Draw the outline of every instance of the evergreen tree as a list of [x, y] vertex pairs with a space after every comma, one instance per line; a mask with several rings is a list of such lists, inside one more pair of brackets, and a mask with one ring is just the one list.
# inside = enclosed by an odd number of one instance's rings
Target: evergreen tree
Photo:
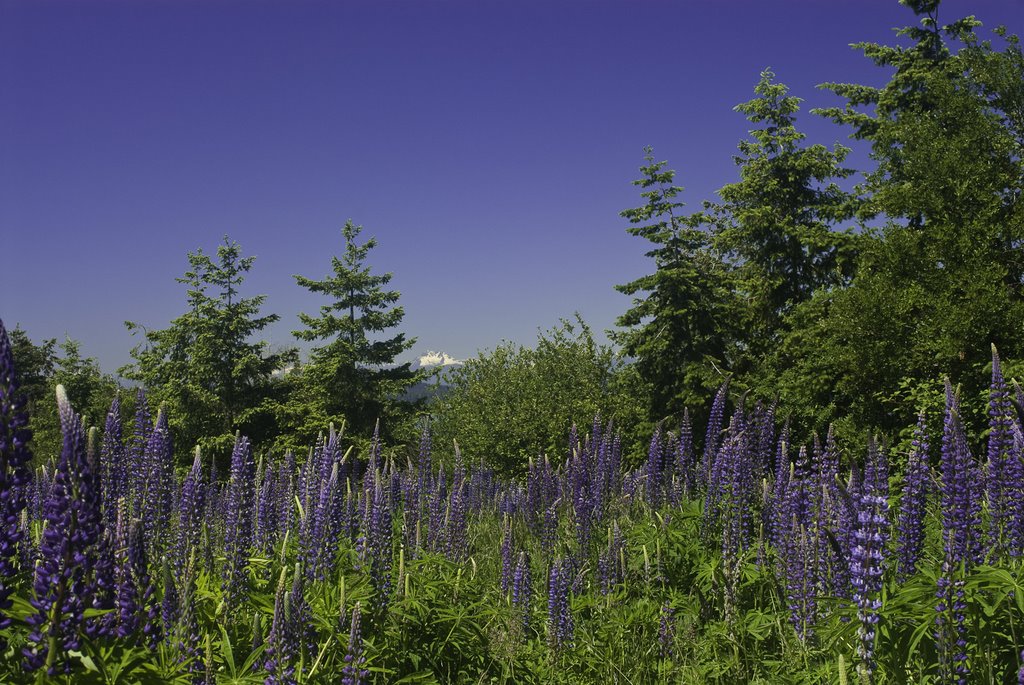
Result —
[[319, 316], [300, 313], [299, 318], [305, 328], [292, 333], [300, 340], [326, 343], [312, 349], [309, 362], [303, 369], [302, 378], [309, 391], [304, 401], [310, 416], [318, 420], [345, 421], [350, 433], [365, 437], [371, 434], [379, 418], [386, 433], [393, 433], [408, 404], [402, 401], [402, 394], [422, 376], [410, 370], [410, 363], [395, 364], [395, 358], [414, 345], [416, 339], [407, 339], [402, 332], [379, 340], [373, 336], [398, 326], [404, 317], [404, 309], [396, 304], [400, 296], [398, 291], [385, 289], [393, 277], [392, 273], [374, 274], [366, 263], [369, 252], [378, 244], [373, 237], [361, 244], [356, 242], [363, 228], [348, 220], [341, 230], [345, 245], [344, 254], [332, 258], [332, 274], [320, 281], [296, 275], [297, 284], [311, 292], [326, 295], [332, 302], [321, 306]]
[[216, 260], [201, 250], [188, 254], [189, 268], [177, 281], [187, 286], [188, 311], [172, 321], [168, 329], [148, 330], [136, 322], [125, 322], [131, 332], [142, 331], [146, 340], [131, 352], [135, 362], [120, 371], [125, 377], [142, 382], [155, 400], [167, 404], [176, 447], [187, 454], [197, 443], [223, 456], [231, 449], [237, 429], [255, 437], [264, 432], [259, 425], [262, 402], [273, 394], [272, 373], [295, 360], [293, 350], [268, 355], [264, 341], [252, 341], [252, 337], [279, 318], [276, 314], [261, 316], [259, 312], [266, 296], [243, 297], [239, 290], [255, 258], [243, 257], [239, 244], [225, 237], [224, 244], [218, 246]]
[[705, 404], [709, 389], [721, 383], [724, 370], [730, 368], [737, 351], [733, 343], [737, 338], [739, 304], [733, 294], [732, 273], [711, 247], [704, 213], [682, 214], [684, 204], [676, 199], [683, 188], [673, 185], [675, 172], [665, 168], [666, 162], [655, 162], [649, 146], [645, 151], [645, 165], [641, 166], [642, 177], [632, 183], [641, 188], [645, 204], [620, 213], [634, 225], [628, 229], [629, 234], [649, 240], [653, 247], [645, 254], [654, 261], [655, 272], [615, 288], [620, 292], [633, 297], [632, 307], [615, 322], [623, 329], [610, 334], [626, 356], [634, 358], [639, 375], [651, 390], [650, 418], [654, 421], [682, 412], [685, 406], [696, 407]]
[[[794, 363], [785, 384], [799, 394], [797, 402], [806, 406], [831, 402], [836, 415], [851, 415], [856, 425], [890, 428], [913, 424], [914, 400], [939, 390], [944, 373], [963, 385], [966, 404], [983, 395], [988, 383], [988, 343], [995, 343], [1007, 360], [1024, 355], [1020, 333], [1024, 325], [1024, 163], [1024, 61], [1017, 39], [997, 29], [1001, 50], [975, 36], [978, 23], [972, 16], [942, 25], [937, 0], [904, 0], [920, 22], [897, 33], [906, 44], [892, 46], [864, 43], [856, 46], [877, 65], [894, 69], [890, 82], [878, 88], [855, 84], [826, 84], [847, 103], [819, 112], [853, 129], [852, 137], [870, 142], [875, 166], [860, 189], [867, 200], [861, 214], [879, 225], [866, 242], [857, 277], [849, 289], [823, 295], [806, 317], [809, 326], [785, 344]], [[812, 385], [801, 380], [816, 377]]]
[[816, 290], [845, 283], [853, 267], [853, 236], [848, 232], [833, 232], [832, 227], [853, 215], [853, 200], [833, 180], [849, 177], [854, 171], [841, 166], [850, 149], [837, 145], [831, 150], [821, 144], [802, 146], [805, 135], [794, 125], [800, 99], [791, 95], [770, 70], [764, 70], [755, 89], [757, 97], [736, 107], [753, 126], [749, 139], [739, 142], [739, 154], [734, 159], [740, 170], [740, 180], [719, 190], [722, 202], [711, 206], [715, 220], [714, 245], [736, 265], [739, 291], [749, 306], [745, 340], [748, 353], [757, 358], [773, 350], [791, 307], [810, 298]]

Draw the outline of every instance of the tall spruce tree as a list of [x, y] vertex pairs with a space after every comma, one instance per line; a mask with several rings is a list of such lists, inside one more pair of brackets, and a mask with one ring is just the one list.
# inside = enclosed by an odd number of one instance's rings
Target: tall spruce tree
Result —
[[630, 234], [648, 240], [653, 247], [645, 254], [654, 261], [654, 272], [615, 288], [620, 292], [633, 297], [632, 307], [615, 322], [621, 329], [610, 334], [626, 356], [634, 358], [639, 375], [650, 386], [651, 398], [650, 416], [653, 421], [705, 404], [709, 388], [721, 384], [723, 371], [731, 367], [736, 350], [733, 344], [739, 304], [734, 296], [729, 268], [711, 248], [705, 215], [701, 213], [687, 215], [682, 212], [684, 204], [676, 199], [683, 189], [674, 185], [675, 172], [665, 168], [666, 162], [655, 162], [651, 148], [647, 146], [640, 178], [632, 183], [641, 188], [645, 204], [620, 213], [634, 225], [627, 229]]
[[795, 127], [800, 99], [789, 94], [786, 85], [776, 82], [774, 72], [764, 70], [755, 89], [755, 98], [734, 108], [745, 115], [752, 126], [749, 139], [741, 140], [735, 162], [739, 166], [740, 180], [718, 190], [721, 202], [711, 206], [715, 227], [713, 244], [736, 265], [739, 291], [749, 306], [745, 345], [755, 367], [759, 357], [772, 351], [784, 326], [785, 318], [795, 305], [810, 298], [817, 289], [843, 284], [852, 272], [854, 238], [849, 232], [832, 230], [834, 226], [853, 216], [854, 199], [834, 182], [850, 176], [854, 170], [842, 167], [849, 149], [837, 144], [832, 150], [823, 145], [802, 145], [806, 136]]
[[304, 399], [312, 414], [330, 420], [344, 420], [351, 433], [365, 437], [371, 434], [379, 418], [386, 434], [392, 433], [408, 404], [402, 401], [402, 393], [419, 379], [420, 375], [410, 369], [410, 363], [395, 364], [396, 357], [416, 344], [414, 339], [407, 339], [402, 332], [381, 339], [374, 336], [399, 326], [404, 316], [404, 309], [396, 304], [400, 296], [398, 291], [385, 289], [393, 277], [392, 273], [374, 274], [366, 262], [368, 254], [378, 244], [373, 237], [361, 244], [356, 242], [363, 228], [348, 220], [342, 229], [344, 254], [332, 258], [332, 274], [320, 281], [296, 275], [297, 284], [311, 292], [326, 295], [332, 302], [321, 307], [318, 317], [300, 313], [299, 318], [305, 328], [292, 333], [300, 340], [326, 342], [311, 351], [310, 360], [301, 373], [308, 394]]
[[201, 250], [188, 254], [189, 269], [177, 281], [187, 286], [188, 311], [172, 321], [167, 329], [149, 330], [135, 322], [125, 322], [130, 331], [143, 333], [145, 341], [131, 351], [135, 362], [120, 371], [124, 377], [142, 382], [154, 400], [167, 405], [176, 448], [187, 454], [197, 444], [224, 457], [230, 449], [237, 429], [249, 435], [260, 435], [259, 406], [273, 391], [272, 373], [295, 360], [294, 350], [268, 354], [265, 341], [252, 341], [252, 337], [279, 318], [276, 314], [259, 315], [265, 296], [242, 297], [240, 287], [251, 268], [255, 257], [242, 257], [240, 245], [226, 237], [218, 247], [215, 259]]

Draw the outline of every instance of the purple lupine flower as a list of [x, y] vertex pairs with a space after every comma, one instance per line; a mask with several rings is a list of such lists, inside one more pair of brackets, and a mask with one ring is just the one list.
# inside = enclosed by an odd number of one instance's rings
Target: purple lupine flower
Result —
[[608, 529], [607, 544], [598, 556], [598, 578], [599, 590], [602, 595], [608, 595], [616, 585], [624, 580], [624, 565], [621, 560], [625, 547], [625, 542], [617, 521], [613, 521]]
[[364, 646], [361, 633], [360, 612], [360, 606], [358, 601], [353, 609], [348, 646], [344, 659], [345, 665], [342, 670], [343, 677], [341, 681], [342, 685], [363, 685], [368, 677], [370, 672], [365, 668]]
[[268, 674], [264, 681], [264, 685], [295, 685], [295, 663], [298, 650], [297, 636], [293, 633], [291, 624], [290, 597], [286, 589], [286, 571], [282, 569], [275, 597], [273, 618], [265, 649], [267, 658], [264, 667]]
[[190, 685], [201, 685], [205, 680], [205, 672], [200, 631], [195, 607], [195, 574], [194, 557], [189, 560], [182, 573], [178, 587], [180, 591], [178, 619], [174, 628], [168, 628], [168, 640], [173, 640], [173, 645], [179, 655], [178, 659], [190, 677]]
[[662, 659], [670, 659], [675, 657], [675, 623], [674, 610], [668, 602], [664, 602], [661, 607], [660, 616], [658, 640]]
[[268, 461], [262, 466], [256, 511], [256, 523], [255, 540], [256, 546], [260, 551], [265, 553], [275, 545], [278, 528], [277, 518], [279, 514], [276, 471]]
[[[593, 448], [593, 442], [589, 440], [570, 457], [566, 465], [566, 476], [567, 486], [564, 490], [571, 495], [572, 514], [574, 522], [578, 549], [583, 550], [588, 549], [592, 532], [600, 517], [599, 484], [594, 481], [595, 474]], [[598, 432], [600, 425], [595, 421]]]
[[729, 380], [728, 378], [720, 387], [716, 394], [711, 407], [705, 439], [701, 466], [698, 476], [698, 488], [704, 488], [710, 484], [712, 466], [720, 444]]
[[558, 526], [559, 522], [558, 511], [558, 506], [561, 500], [554, 500], [543, 514], [543, 525], [540, 537], [541, 549], [547, 553], [551, 553], [555, 549], [555, 545], [558, 537]]
[[[743, 497], [741, 481], [746, 479], [744, 462], [748, 460], [746, 441], [746, 420], [742, 402], [732, 419], [717, 452], [714, 456], [711, 473], [705, 493], [705, 503], [701, 521], [702, 532], [708, 540], [722, 530], [722, 526], [729, 521], [729, 514], [722, 509], [728, 505], [727, 499], [734, 495]], [[747, 514], [738, 503], [730, 509], [743, 516]]]
[[1024, 499], [1024, 434], [1020, 421], [1014, 421], [1012, 426], [1013, 430], [1013, 441], [1009, 458], [1010, 468], [1010, 478], [1014, 484], [1012, 492], [1016, 506], [1011, 507], [1009, 521], [1010, 537], [1010, 554], [1016, 557], [1024, 556], [1024, 506], [1019, 505]]
[[278, 528], [277, 537], [282, 538], [292, 529], [295, 513], [295, 498], [298, 491], [296, 484], [296, 461], [292, 451], [288, 450], [279, 467], [279, 472], [277, 477], [278, 489], [278, 508], [277, 518]]
[[959, 401], [947, 380], [947, 401], [942, 448], [941, 496], [944, 544], [947, 556], [954, 566], [962, 562], [970, 565], [981, 560], [982, 545], [981, 534], [981, 484], [984, 482], [977, 464], [971, 455], [959, 411]]
[[267, 656], [265, 668], [269, 672], [264, 685], [283, 685], [296, 683], [297, 664], [307, 663], [309, 656], [315, 648], [316, 636], [313, 628], [310, 609], [304, 597], [303, 582], [304, 576], [300, 566], [296, 563], [290, 592], [286, 591], [286, 574], [282, 571], [276, 596], [273, 620], [265, 648]]
[[1018, 460], [1014, 458], [1013, 421], [1014, 412], [1009, 396], [1009, 391], [1003, 377], [999, 355], [993, 343], [992, 348], [992, 372], [988, 408], [989, 423], [987, 476], [986, 485], [990, 526], [989, 539], [992, 560], [997, 560], [1009, 556], [1019, 557], [1022, 550], [1015, 549], [1012, 512], [1021, 496], [1024, 485]]
[[255, 488], [255, 467], [248, 438], [239, 435], [236, 439], [232, 455], [230, 479], [227, 486], [227, 496], [225, 518], [225, 550], [227, 562], [225, 566], [222, 587], [229, 614], [244, 603], [247, 592], [246, 581], [246, 569], [252, 543]]
[[500, 578], [500, 584], [502, 595], [507, 595], [512, 581], [514, 548], [511, 520], [507, 516], [503, 519], [502, 532], [502, 542], [500, 547], [502, 564]]
[[445, 537], [445, 554], [451, 560], [461, 562], [468, 556], [467, 505], [466, 480], [466, 474], [460, 450], [455, 444], [455, 464], [451, 489], [449, 497], [447, 518], [444, 531]]
[[136, 392], [134, 427], [132, 438], [129, 444], [127, 458], [128, 469], [125, 475], [125, 495], [129, 503], [131, 512], [137, 512], [141, 510], [142, 501], [145, 496], [145, 484], [147, 475], [144, 455], [153, 427], [147, 398], [145, 393], [140, 387]]
[[548, 639], [550, 647], [556, 652], [573, 645], [574, 625], [570, 603], [570, 592], [572, 571], [571, 564], [566, 560], [559, 559], [552, 563], [549, 577], [548, 592]]
[[925, 535], [924, 518], [928, 495], [930, 475], [925, 415], [923, 410], [919, 413], [918, 422], [915, 428], [908, 458], [897, 526], [897, 548], [896, 552], [897, 574], [901, 581], [908, 579], [917, 571], [917, 565], [923, 550]]
[[788, 493], [789, 479], [791, 466], [789, 456], [789, 425], [788, 420], [783, 429], [778, 444], [775, 459], [775, 476], [772, 483], [772, 489], [771, 510], [768, 514], [770, 525], [770, 539], [775, 548], [780, 550], [784, 547], [786, 540], [785, 535], [790, 523], [788, 519]]
[[936, 623], [940, 673], [945, 680], [966, 683], [969, 673], [966, 650], [967, 634], [964, 580], [968, 571], [981, 558], [981, 472], [970, 453], [959, 412], [959, 401], [947, 378], [946, 385], [946, 405], [942, 446], [940, 486], [944, 556], [937, 594], [938, 598]]
[[311, 609], [305, 598], [304, 587], [304, 577], [300, 568], [297, 564], [293, 576], [293, 581], [289, 597], [291, 616], [291, 633], [298, 641], [300, 661], [307, 663], [312, 662], [312, 655], [316, 654], [317, 636], [313, 621]]
[[605, 477], [607, 484], [607, 489], [606, 498], [611, 498], [612, 496], [621, 495], [622, 489], [622, 475], [621, 471], [622, 455], [622, 450], [621, 435], [612, 432], [613, 425], [609, 422], [605, 434], [605, 441], [609, 443], [607, 461], [606, 459]]
[[142, 467], [144, 475], [143, 489], [144, 495], [138, 508], [132, 512], [142, 519], [144, 530], [144, 538], [148, 554], [155, 558], [163, 554], [170, 541], [173, 500], [173, 490], [175, 490], [173, 449], [166, 408], [161, 404], [156, 424], [150, 433], [142, 457]]
[[169, 638], [174, 633], [181, 618], [181, 601], [177, 585], [175, 581], [170, 561], [166, 556], [162, 561], [163, 585], [163, 595], [161, 601], [161, 617], [163, 629], [163, 634]]
[[685, 407], [675, 451], [675, 473], [681, 489], [678, 505], [683, 497], [689, 499], [692, 495], [695, 483], [695, 471], [692, 426], [688, 408]]
[[645, 474], [646, 478], [645, 494], [648, 503], [653, 509], [658, 506], [660, 498], [662, 471], [662, 455], [663, 451], [662, 440], [662, 426], [660, 422], [656, 427], [651, 439], [648, 451], [648, 457]]
[[427, 531], [427, 548], [431, 551], [440, 551], [443, 545], [445, 518], [448, 498], [447, 491], [447, 482], [442, 465], [439, 466], [437, 475], [434, 479], [433, 486], [433, 492], [428, 506]]
[[[824, 445], [817, 458], [818, 474], [817, 505], [820, 509], [818, 526], [823, 530], [835, 531], [840, 529], [840, 521], [846, 513], [846, 500], [839, 478], [840, 456], [835, 437], [834, 425], [829, 424]], [[849, 557], [846, 549], [840, 545], [831, 544], [826, 535], [819, 533], [818, 540], [823, 572], [819, 585], [823, 594], [838, 597], [849, 597], [851, 592], [850, 568]]]
[[117, 635], [123, 638], [142, 638], [149, 648], [154, 648], [160, 638], [160, 620], [158, 614], [159, 608], [155, 599], [155, 587], [149, 572], [144, 541], [144, 528], [138, 519], [127, 523], [122, 515], [119, 525], [118, 537], [119, 557], [116, 571], [118, 616]]
[[429, 420], [425, 420], [423, 425], [416, 465], [417, 482], [416, 499], [416, 509], [417, 513], [423, 507], [423, 500], [426, 496], [428, 484], [431, 477], [432, 469], [431, 455], [432, 449], [432, 441]]
[[335, 564], [335, 551], [341, 517], [335, 510], [340, 508], [338, 481], [338, 465], [335, 464], [326, 480], [321, 484], [319, 495], [312, 507], [307, 513], [300, 532], [300, 559], [305, 568], [307, 578], [322, 580], [333, 572]]
[[388, 604], [392, 587], [391, 573], [393, 556], [392, 529], [393, 531], [392, 514], [387, 502], [382, 484], [378, 482], [371, 496], [370, 515], [365, 532], [368, 559], [370, 568], [370, 580], [375, 592], [376, 607], [381, 610]]
[[863, 487], [857, 500], [858, 524], [855, 534], [855, 545], [851, 551], [851, 583], [859, 621], [858, 670], [863, 683], [872, 683], [875, 668], [874, 645], [881, 604], [880, 594], [882, 585], [884, 554], [888, 538], [888, 472], [884, 455], [873, 440], [869, 440]]
[[815, 513], [811, 506], [811, 469], [806, 448], [801, 446], [796, 464], [792, 466], [786, 490], [785, 513], [783, 519], [786, 523], [780, 534], [782, 542], [781, 551], [782, 576], [785, 580], [786, 595], [790, 618], [799, 637], [803, 640], [810, 639], [817, 616], [817, 597], [818, 571], [815, 554], [818, 547], [817, 539], [818, 529], [814, 519]]
[[207, 491], [203, 481], [200, 449], [197, 445], [192, 466], [183, 483], [179, 502], [178, 533], [175, 549], [175, 566], [178, 577], [182, 577], [186, 566], [197, 551], [197, 545], [202, 535]]
[[758, 403], [758, 429], [755, 439], [757, 456], [756, 461], [759, 467], [761, 476], [772, 473], [775, 467], [773, 460], [775, 456], [776, 438], [776, 415], [778, 400], [776, 399], [765, 409]]
[[125, 495], [126, 479], [130, 467], [127, 461], [128, 456], [124, 447], [121, 417], [120, 395], [116, 394], [107, 414], [101, 449], [101, 487], [105, 524], [111, 526], [115, 525], [120, 499]]
[[530, 605], [532, 597], [532, 588], [530, 564], [526, 552], [522, 551], [519, 555], [512, 579], [512, 606], [520, 612], [521, 622], [524, 633], [529, 628], [530, 614]]
[[97, 542], [102, 534], [102, 516], [98, 477], [86, 453], [86, 437], [81, 417], [73, 411], [63, 386], [58, 385], [56, 394], [63, 439], [63, 445], [53, 484], [45, 509], [46, 523], [39, 549], [40, 559], [34, 574], [34, 597], [29, 601], [37, 611], [26, 619], [32, 629], [23, 650], [27, 669], [33, 671], [45, 666], [48, 675], [70, 671], [71, 665], [66, 653], [81, 647], [80, 632], [84, 609], [91, 603], [88, 581], [95, 559]]
[[87, 636], [92, 639], [113, 634], [116, 624], [116, 614], [112, 611], [116, 604], [115, 540], [111, 529], [105, 528], [97, 546], [96, 559], [89, 589], [92, 599], [90, 608], [110, 612], [86, 619], [84, 629]]
[[[0, 630], [7, 628], [12, 620], [5, 613], [13, 605], [10, 597], [13, 591], [8, 583], [18, 570], [17, 553], [25, 536], [21, 523], [22, 512], [26, 506], [26, 489], [30, 487], [31, 473], [28, 464], [32, 455], [26, 446], [32, 435], [28, 427], [28, 415], [25, 409], [26, 399], [22, 392], [14, 364], [13, 353], [6, 330], [0, 319]], [[0, 637], [0, 652], [6, 647], [5, 641]]]
[[726, 615], [733, 618], [739, 584], [742, 558], [749, 545], [751, 534], [754, 487], [753, 478], [754, 461], [747, 431], [740, 425], [731, 428], [718, 456], [722, 463], [722, 476], [718, 494], [721, 519], [718, 526], [722, 533], [722, 561], [726, 580], [725, 587], [725, 599]]

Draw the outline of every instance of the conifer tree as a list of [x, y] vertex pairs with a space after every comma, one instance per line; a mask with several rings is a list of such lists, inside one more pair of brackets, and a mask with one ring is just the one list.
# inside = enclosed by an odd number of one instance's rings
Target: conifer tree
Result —
[[641, 178], [632, 182], [641, 188], [645, 204], [620, 213], [634, 225], [627, 229], [630, 234], [648, 240], [653, 247], [645, 254], [654, 261], [654, 272], [615, 288], [620, 292], [633, 297], [631, 308], [616, 321], [621, 330], [611, 333], [626, 356], [634, 358], [639, 375], [649, 386], [652, 394], [651, 419], [657, 421], [671, 414], [680, 414], [687, 405], [695, 407], [704, 403], [707, 388], [720, 384], [723, 370], [729, 368], [734, 349], [737, 302], [734, 296], [728, 267], [711, 248], [704, 213], [682, 214], [683, 203], [676, 199], [683, 188], [673, 185], [675, 172], [665, 168], [666, 162], [655, 162], [652, 149], [647, 146]]
[[374, 274], [366, 259], [378, 242], [373, 238], [357, 243], [362, 227], [348, 220], [342, 229], [344, 253], [331, 259], [332, 274], [319, 281], [296, 274], [297, 284], [311, 292], [325, 295], [331, 302], [322, 306], [318, 316], [300, 313], [299, 318], [305, 328], [292, 333], [300, 340], [325, 343], [312, 349], [309, 362], [303, 369], [303, 379], [313, 414], [335, 421], [344, 420], [351, 433], [365, 437], [370, 435], [379, 418], [385, 431], [394, 431], [393, 421], [401, 415], [404, 404], [401, 394], [420, 378], [407, 364], [395, 364], [396, 357], [413, 346], [416, 339], [407, 339], [402, 332], [381, 339], [374, 336], [399, 326], [404, 316], [403, 307], [396, 305], [401, 293], [385, 289], [393, 277], [392, 273]]
[[718, 190], [722, 202], [711, 206], [715, 224], [714, 245], [736, 265], [740, 292], [748, 304], [747, 346], [751, 355], [761, 355], [772, 348], [793, 306], [810, 298], [817, 289], [845, 283], [852, 270], [854, 241], [850, 233], [832, 230], [832, 226], [853, 216], [854, 200], [834, 182], [854, 173], [841, 165], [850, 149], [838, 145], [831, 149], [819, 144], [804, 146], [805, 134], [797, 129], [795, 121], [801, 99], [788, 94], [788, 87], [776, 81], [774, 72], [764, 70], [755, 89], [756, 97], [734, 108], [745, 115], [752, 126], [749, 138], [738, 143], [739, 153], [734, 159], [739, 168], [740, 180]]
[[294, 350], [268, 354], [265, 341], [252, 341], [252, 337], [279, 318], [276, 314], [259, 315], [265, 296], [242, 297], [241, 288], [245, 276], [251, 269], [255, 257], [242, 257], [240, 245], [226, 237], [223, 244], [218, 246], [216, 259], [200, 250], [188, 254], [189, 268], [177, 281], [187, 286], [188, 311], [172, 321], [167, 329], [147, 330], [137, 322], [125, 322], [131, 332], [143, 331], [145, 341], [131, 351], [136, 362], [120, 370], [124, 377], [142, 382], [155, 400], [167, 404], [176, 447], [189, 454], [197, 443], [224, 456], [233, 444], [235, 431], [243, 428], [248, 436], [261, 433], [256, 425], [258, 408], [272, 390], [271, 374], [295, 360]]

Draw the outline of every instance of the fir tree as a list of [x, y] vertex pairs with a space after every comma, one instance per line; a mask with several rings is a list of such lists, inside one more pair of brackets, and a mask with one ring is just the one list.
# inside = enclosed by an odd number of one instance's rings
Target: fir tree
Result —
[[634, 225], [627, 229], [630, 234], [648, 240], [653, 247], [645, 254], [654, 261], [655, 272], [615, 288], [620, 292], [633, 297], [632, 307], [615, 322], [624, 330], [611, 333], [613, 340], [621, 346], [624, 354], [635, 359], [639, 375], [650, 386], [652, 394], [650, 416], [655, 422], [670, 414], [680, 414], [685, 406], [705, 403], [705, 388], [720, 385], [722, 369], [729, 368], [736, 333], [730, 329], [736, 321], [737, 304], [731, 285], [732, 275], [727, 266], [711, 248], [708, 232], [704, 228], [707, 217], [700, 213], [685, 215], [681, 211], [685, 204], [676, 199], [683, 188], [673, 185], [675, 172], [665, 168], [666, 162], [655, 162], [649, 146], [645, 151], [645, 164], [641, 168], [642, 177], [632, 183], [641, 188], [645, 204], [620, 213]]
[[332, 273], [321, 281], [295, 275], [298, 285], [314, 293], [322, 294], [332, 301], [320, 307], [319, 316], [300, 313], [299, 318], [305, 328], [292, 333], [300, 340], [325, 342], [312, 350], [309, 363], [303, 368], [303, 378], [308, 391], [305, 401], [311, 405], [311, 414], [329, 420], [343, 419], [351, 432], [364, 437], [371, 435], [376, 421], [381, 420], [385, 431], [394, 431], [393, 420], [400, 416], [403, 408], [402, 393], [420, 378], [419, 374], [411, 371], [409, 363], [395, 364], [396, 357], [414, 345], [416, 339], [407, 339], [403, 332], [379, 339], [374, 336], [399, 326], [404, 316], [403, 307], [396, 305], [401, 293], [385, 289], [393, 277], [392, 273], [374, 274], [366, 262], [370, 251], [378, 244], [373, 237], [360, 244], [356, 242], [363, 228], [348, 220], [342, 229], [345, 248], [342, 256], [331, 257]]
[[259, 407], [272, 390], [271, 374], [295, 360], [293, 350], [268, 355], [264, 341], [253, 341], [252, 337], [279, 318], [276, 314], [259, 315], [265, 296], [241, 297], [241, 286], [254, 261], [254, 256], [242, 257], [239, 244], [225, 237], [224, 244], [218, 246], [216, 260], [201, 250], [188, 254], [190, 269], [177, 281], [188, 286], [188, 311], [172, 321], [167, 329], [147, 330], [136, 322], [125, 322], [131, 332], [144, 331], [145, 342], [131, 352], [136, 362], [120, 371], [125, 377], [142, 382], [157, 401], [167, 404], [176, 446], [190, 453], [197, 443], [225, 457], [234, 441], [235, 430], [243, 429], [247, 435], [260, 435]]

